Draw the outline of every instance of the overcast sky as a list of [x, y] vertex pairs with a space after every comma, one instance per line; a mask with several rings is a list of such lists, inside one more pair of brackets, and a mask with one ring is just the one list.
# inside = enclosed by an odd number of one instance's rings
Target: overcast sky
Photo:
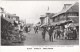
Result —
[[2, 1], [0, 4], [0, 6], [4, 8], [6, 12], [13, 14], [15, 14], [19, 16], [21, 20], [22, 18], [23, 20], [26, 19], [26, 23], [36, 23], [40, 21], [39, 17], [40, 19], [40, 15], [42, 15], [46, 13], [49, 5], [49, 11], [53, 13], [57, 13], [61, 11], [63, 7], [64, 2], [65, 3], [69, 3], [73, 4], [77, 1]]

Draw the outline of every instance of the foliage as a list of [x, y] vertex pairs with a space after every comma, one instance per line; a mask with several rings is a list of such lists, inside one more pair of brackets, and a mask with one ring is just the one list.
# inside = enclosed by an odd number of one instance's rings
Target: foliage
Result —
[[17, 43], [22, 43], [25, 39], [24, 35], [23, 35], [21, 31], [21, 34], [19, 30], [15, 31], [15, 27], [16, 26], [12, 25], [13, 24], [7, 21], [3, 18], [1, 18], [1, 44], [4, 45], [11, 45]]

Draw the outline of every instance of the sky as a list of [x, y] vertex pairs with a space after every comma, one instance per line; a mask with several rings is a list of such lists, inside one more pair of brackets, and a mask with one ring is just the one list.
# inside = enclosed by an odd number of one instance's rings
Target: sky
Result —
[[19, 19], [26, 21], [26, 23], [34, 23], [35, 24], [41, 20], [39, 19], [41, 15], [44, 15], [48, 10], [48, 6], [49, 8], [49, 12], [53, 13], [57, 13], [61, 11], [65, 3], [73, 4], [77, 1], [3, 1], [0, 3], [0, 7], [3, 7], [5, 11], [11, 14], [15, 14], [21, 18]]

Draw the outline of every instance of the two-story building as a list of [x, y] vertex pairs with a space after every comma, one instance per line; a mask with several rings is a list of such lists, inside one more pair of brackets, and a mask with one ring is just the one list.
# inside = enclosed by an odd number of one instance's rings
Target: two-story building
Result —
[[50, 25], [52, 21], [53, 20], [50, 20], [54, 14], [55, 13], [46, 12], [46, 14], [45, 15], [41, 15], [40, 19], [41, 23], [41, 25], [44, 25], [42, 26], [46, 25]]
[[62, 11], [54, 15], [51, 19], [52, 22], [51, 23], [53, 26], [56, 22], [56, 24], [66, 23], [65, 22], [70, 20], [74, 23], [72, 24], [77, 24], [78, 26], [79, 22], [79, 3], [78, 2], [74, 4], [64, 4], [64, 6], [62, 10], [60, 10]]

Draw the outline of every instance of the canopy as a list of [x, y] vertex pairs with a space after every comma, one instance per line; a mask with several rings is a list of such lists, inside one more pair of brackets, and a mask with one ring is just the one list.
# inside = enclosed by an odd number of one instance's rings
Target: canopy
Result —
[[43, 24], [39, 27], [43, 27], [44, 25], [44, 27], [49, 26], [47, 24]]
[[51, 23], [52, 27], [53, 26], [59, 25], [58, 26], [62, 25], [66, 25], [68, 23], [72, 23], [72, 20], [67, 20], [69, 21], [63, 20], [65, 21], [55, 22]]
[[69, 21], [64, 21], [59, 23], [59, 25], [66, 25], [68, 23], [72, 23], [72, 20], [67, 20]]
[[79, 26], [79, 23], [74, 24], [73, 22], [70, 26], [71, 27]]

